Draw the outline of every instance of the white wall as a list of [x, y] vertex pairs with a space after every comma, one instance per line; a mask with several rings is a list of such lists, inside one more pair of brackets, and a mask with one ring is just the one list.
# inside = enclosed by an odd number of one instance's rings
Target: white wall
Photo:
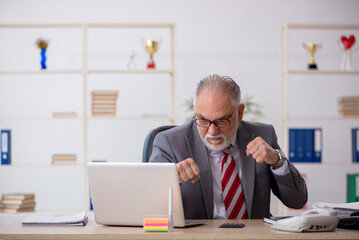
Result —
[[[270, 1], [263, 0], [241, 1], [236, 0], [230, 1], [212, 0], [208, 1], [192, 0], [177, 1], [155, 0], [151, 1], [131, 0], [80, 1], [66, 0], [61, 1], [31, 0], [0, 0], [0, 22], [6, 23], [39, 22], [175, 22], [178, 27], [177, 41], [178, 56], [177, 61], [179, 86], [178, 97], [178, 104], [182, 109], [182, 103], [192, 95], [196, 83], [203, 77], [212, 73], [219, 73], [231, 76], [237, 80], [242, 87], [243, 93], [255, 94], [255, 99], [262, 105], [265, 116], [265, 121], [278, 125], [279, 115], [279, 83], [278, 79], [279, 71], [279, 28], [284, 23], [344, 23], [355, 24], [359, 23], [359, 2], [355, 0], [325, 0], [309, 1], [280, 0]], [[186, 117], [182, 110], [179, 114], [182, 120]], [[353, 63], [358, 68], [359, 63]]]
[[[159, 0], [146, 1], [142, 0], [90, 0], [86, 1], [66, 0], [59, 1], [43, 0], [0, 0], [0, 23], [16, 23], [97, 22], [168, 22], [177, 24], [177, 53], [178, 101], [180, 124], [189, 116], [183, 109], [183, 102], [192, 96], [197, 82], [206, 75], [216, 73], [232, 76], [240, 85], [244, 95], [249, 94], [255, 96], [255, 101], [261, 104], [265, 117], [262, 121], [273, 124], [279, 131], [279, 30], [281, 25], [285, 23], [322, 23], [345, 24], [359, 24], [359, 1], [355, 0], [297, 0], [252, 0], [248, 1], [238, 0], [183, 0], [179, 1]], [[335, 108], [332, 103], [323, 101], [323, 107], [316, 110], [321, 114], [326, 114], [326, 109]], [[359, 71], [359, 52], [353, 54], [353, 67]], [[303, 62], [297, 61], [297, 66], [305, 68], [307, 61], [307, 55], [304, 51], [298, 55], [304, 56]], [[350, 88], [351, 94], [359, 92], [359, 85], [352, 80]], [[327, 95], [336, 92], [336, 87], [332, 88], [320, 89]], [[299, 85], [296, 91], [304, 96], [306, 90], [305, 86]], [[342, 142], [339, 138], [337, 148], [342, 149], [348, 149]], [[302, 39], [312, 39], [310, 34], [303, 32]], [[145, 100], [138, 97], [133, 105], [140, 104]], [[304, 106], [310, 105], [313, 99], [307, 101], [303, 98]], [[341, 57], [338, 53], [338, 69], [340, 65]], [[326, 59], [320, 58], [318, 53], [318, 58], [325, 64]], [[140, 139], [139, 146], [144, 142]], [[359, 38], [358, 32], [355, 37]], [[339, 50], [335, 49], [333, 53]]]

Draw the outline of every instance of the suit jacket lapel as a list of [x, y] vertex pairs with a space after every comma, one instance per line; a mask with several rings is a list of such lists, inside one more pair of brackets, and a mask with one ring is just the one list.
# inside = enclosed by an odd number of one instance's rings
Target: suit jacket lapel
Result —
[[187, 146], [193, 159], [199, 167], [200, 173], [200, 181], [206, 211], [208, 218], [211, 219], [213, 218], [213, 188], [211, 172], [207, 151], [205, 146], [201, 139], [196, 125], [194, 123], [192, 126], [192, 132], [190, 136], [186, 137]]
[[237, 137], [238, 143], [240, 150], [240, 167], [242, 175], [241, 176], [241, 185], [244, 193], [247, 210], [250, 219], [253, 205], [254, 186], [255, 180], [255, 164], [256, 162], [251, 156], [247, 157], [246, 152], [246, 147], [250, 141], [256, 137], [255, 135], [251, 135], [243, 125], [240, 121], [237, 133]]

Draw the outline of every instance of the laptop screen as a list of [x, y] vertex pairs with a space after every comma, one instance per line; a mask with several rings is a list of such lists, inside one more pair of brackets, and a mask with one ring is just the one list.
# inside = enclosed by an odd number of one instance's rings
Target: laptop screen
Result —
[[98, 163], [88, 163], [87, 168], [91, 195], [95, 218], [95, 220], [98, 224], [111, 225], [138, 226], [142, 226], [144, 216], [153, 215], [168, 215], [169, 192], [169, 188], [173, 188], [173, 222], [175, 227], [183, 227], [185, 223], [178, 175], [176, 165], [172, 163], [129, 163], [107, 162], [105, 163], [102, 162]]

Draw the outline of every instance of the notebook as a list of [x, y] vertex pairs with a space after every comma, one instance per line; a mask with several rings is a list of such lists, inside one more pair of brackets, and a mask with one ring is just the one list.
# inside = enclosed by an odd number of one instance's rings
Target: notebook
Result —
[[68, 224], [75, 225], [80, 224], [84, 226], [87, 224], [88, 218], [85, 213], [86, 212], [82, 212], [80, 213], [75, 215], [67, 216], [27, 216], [22, 222], [22, 224], [30, 224], [28, 225], [35, 224], [51, 225], [56, 224]]
[[155, 215], [168, 215], [169, 189], [173, 188], [173, 223], [174, 227], [183, 227], [199, 225], [204, 223], [196, 222], [185, 222], [180, 187], [176, 165], [173, 163], [125, 163], [93, 162], [87, 164], [89, 182], [95, 220], [98, 224], [109, 225], [138, 226], [143, 226], [143, 222], [144, 216]]

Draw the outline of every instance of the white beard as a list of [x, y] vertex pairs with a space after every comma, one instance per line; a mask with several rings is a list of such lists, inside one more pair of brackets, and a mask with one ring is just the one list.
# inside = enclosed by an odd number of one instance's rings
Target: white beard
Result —
[[[216, 136], [211, 136], [211, 135], [207, 133], [204, 138], [201, 135], [202, 140], [207, 147], [208, 148], [211, 150], [217, 151], [221, 151], [225, 149], [230, 146], [231, 142], [231, 138], [230, 140], [226, 139], [228, 138], [222, 134], [214, 135]], [[218, 145], [214, 145], [209, 142], [208, 141], [209, 138], [222, 138], [224, 139], [223, 143], [222, 143]]]

